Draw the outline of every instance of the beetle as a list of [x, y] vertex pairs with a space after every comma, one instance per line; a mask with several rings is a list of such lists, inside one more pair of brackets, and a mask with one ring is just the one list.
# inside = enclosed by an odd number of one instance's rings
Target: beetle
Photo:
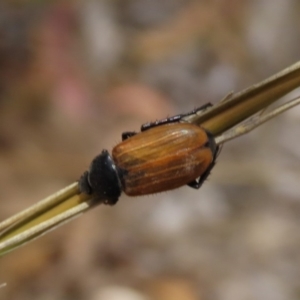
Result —
[[97, 156], [93, 160], [88, 171], [84, 172], [79, 181], [79, 189], [81, 193], [94, 194], [98, 200], [106, 204], [113, 205], [117, 202], [122, 192], [130, 196], [136, 196], [156, 193], [173, 189], [186, 185], [196, 189], [199, 189], [207, 178], [215, 164], [216, 157], [219, 151], [219, 147], [215, 142], [213, 135], [207, 130], [199, 126], [184, 121], [184, 117], [195, 114], [212, 105], [210, 103], [195, 109], [188, 113], [177, 115], [164, 119], [153, 122], [142, 124], [140, 133], [132, 132], [124, 132], [122, 135], [122, 142], [115, 146], [112, 151], [112, 155], [105, 149]]

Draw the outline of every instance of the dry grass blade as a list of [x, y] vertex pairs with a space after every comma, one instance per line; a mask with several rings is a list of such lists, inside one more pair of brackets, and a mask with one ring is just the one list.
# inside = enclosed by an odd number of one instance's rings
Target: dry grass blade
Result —
[[0, 243], [0, 256], [1, 256], [21, 246], [26, 244], [26, 243], [35, 239], [60, 226], [76, 217], [80, 215], [92, 207], [86, 201], [74, 207], [43, 222], [38, 223], [38, 224], [20, 232], [21, 233], [14, 234], [10, 237]]
[[79, 196], [78, 185], [79, 184], [75, 183], [69, 186], [39, 202], [27, 209], [1, 223], [0, 224], [1, 231], [0, 234], [0, 256], [35, 238], [42, 235], [60, 225], [70, 220], [76, 216], [81, 214], [93, 206], [91, 203], [89, 196], [81, 194]]
[[219, 136], [216, 139], [217, 144], [221, 144], [227, 142], [240, 136], [248, 133], [264, 123], [284, 112], [300, 104], [300, 97], [298, 97], [276, 108], [269, 112], [265, 113], [261, 113], [252, 117], [245, 121], [241, 124], [233, 128]]
[[19, 222], [23, 222], [26, 220], [30, 219], [38, 214], [40, 214], [44, 211], [46, 211], [64, 201], [72, 196], [78, 194], [78, 183], [73, 183], [67, 187], [42, 200], [31, 207], [15, 215], [0, 223], [0, 239], [2, 234], [2, 233], [13, 225], [17, 225]]
[[256, 113], [265, 108], [283, 96], [300, 86], [300, 62], [298, 62], [265, 80], [246, 89], [240, 92], [231, 94], [225, 99], [203, 113], [198, 114], [198, 115], [185, 118], [188, 121], [202, 126], [207, 129], [216, 136], [221, 134]]

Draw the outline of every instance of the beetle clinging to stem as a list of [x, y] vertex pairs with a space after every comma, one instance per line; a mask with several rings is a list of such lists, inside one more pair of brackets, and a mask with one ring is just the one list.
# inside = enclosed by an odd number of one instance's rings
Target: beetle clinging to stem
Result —
[[211, 106], [211, 104], [206, 104], [188, 113], [177, 115], [150, 123], [142, 124], [140, 133], [132, 132], [124, 132], [122, 135], [122, 142], [113, 148], [111, 156], [107, 150], [103, 150], [92, 162], [89, 170], [84, 173], [79, 182], [79, 191], [89, 194], [95, 193], [97, 199], [111, 205], [115, 204], [123, 191], [130, 196], [136, 196], [156, 193], [177, 188], [186, 184], [192, 188], [199, 189], [207, 178], [215, 164], [215, 161], [219, 148], [216, 144], [213, 136], [209, 131], [201, 127], [183, 121], [184, 117], [192, 115], [202, 111]]

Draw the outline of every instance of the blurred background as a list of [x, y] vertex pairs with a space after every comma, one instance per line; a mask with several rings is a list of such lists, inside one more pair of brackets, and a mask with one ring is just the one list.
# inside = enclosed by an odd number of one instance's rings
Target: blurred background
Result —
[[[190, 110], [207, 102], [216, 103], [231, 91], [239, 91], [300, 60], [300, 5], [298, 0], [221, 0], [217, 1], [157, 0], [13, 1], [2, 0], [0, 6], [0, 221], [77, 180], [93, 158], [104, 148], [111, 150], [120, 141], [122, 131], [138, 130], [142, 123]], [[219, 300], [252, 299], [275, 300], [300, 299], [300, 141], [299, 137], [300, 109], [295, 108], [247, 135], [225, 145], [210, 178], [198, 192], [187, 187], [156, 195], [134, 198], [123, 196], [115, 207], [101, 206], [42, 238], [2, 258], [0, 262], [0, 283], [7, 283], [6, 287], [0, 289], [0, 299], [115, 300]]]

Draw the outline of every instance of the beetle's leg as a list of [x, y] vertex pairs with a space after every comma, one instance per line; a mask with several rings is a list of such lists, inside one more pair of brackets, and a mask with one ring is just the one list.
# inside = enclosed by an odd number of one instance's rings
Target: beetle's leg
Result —
[[143, 124], [141, 127], [141, 131], [144, 131], [149, 129], [155, 127], [166, 124], [179, 122], [182, 117], [181, 113], [180, 115], [177, 115], [167, 118], [155, 121], [156, 122], [151, 122]]
[[213, 159], [213, 161], [209, 166], [205, 172], [197, 179], [187, 184], [190, 187], [196, 189], [200, 189], [204, 182], [208, 177], [209, 176], [211, 171], [215, 165], [215, 161]]
[[181, 118], [188, 116], [193, 115], [200, 111], [205, 110], [208, 108], [214, 106], [209, 102], [199, 107], [194, 109], [191, 111], [187, 113], [179, 115], [181, 116]]
[[123, 132], [122, 135], [122, 141], [123, 141], [137, 134], [135, 133], [137, 132], [131, 131], [129, 132]]
[[205, 172], [197, 179], [187, 184], [190, 187], [196, 189], [200, 189], [203, 184], [210, 174], [211, 171], [215, 165], [215, 161], [213, 161], [209, 166]]
[[194, 180], [186, 185], [195, 189], [199, 189], [210, 174], [211, 171], [215, 165], [217, 156], [218, 156], [220, 149], [220, 148], [218, 145], [215, 150], [215, 151], [212, 162], [211, 163], [206, 170], [199, 178]]
[[175, 123], [180, 121], [183, 117], [189, 116], [195, 114], [200, 111], [204, 110], [207, 108], [212, 106], [212, 104], [211, 103], [207, 103], [203, 105], [197, 108], [196, 108], [189, 112], [188, 113], [180, 114], [167, 118], [155, 121], [156, 122], [150, 122], [146, 123], [141, 126], [141, 131], [144, 131], [154, 127], [171, 123]]
[[188, 186], [195, 189], [198, 189], [202, 186], [199, 186], [199, 183], [197, 179], [194, 180], [186, 185]]

